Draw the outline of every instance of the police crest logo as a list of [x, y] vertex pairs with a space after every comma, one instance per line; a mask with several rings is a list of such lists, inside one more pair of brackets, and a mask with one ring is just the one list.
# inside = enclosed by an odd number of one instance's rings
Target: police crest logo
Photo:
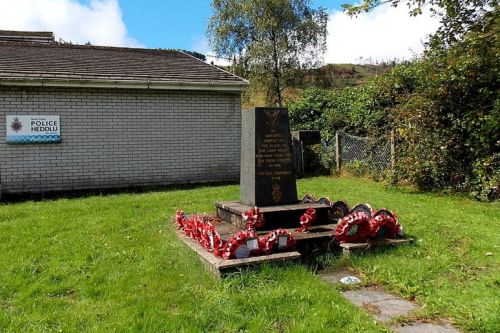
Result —
[[13, 131], [17, 133], [17, 132], [21, 131], [21, 130], [23, 126], [20, 120], [16, 116], [10, 126]]

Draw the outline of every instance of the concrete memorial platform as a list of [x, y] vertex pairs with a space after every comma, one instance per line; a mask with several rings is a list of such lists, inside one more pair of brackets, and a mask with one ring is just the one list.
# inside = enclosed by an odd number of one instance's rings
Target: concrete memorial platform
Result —
[[[287, 248], [273, 249], [272, 254], [251, 256], [253, 250], [236, 252], [237, 259], [222, 260], [204, 249], [190, 239], [179, 234], [186, 244], [198, 253], [205, 263], [210, 266], [210, 270], [220, 275], [225, 268], [237, 269], [245, 266], [274, 261], [295, 260], [302, 255], [306, 256], [318, 249], [330, 251], [334, 247], [341, 250], [341, 246], [333, 240], [337, 224], [328, 217], [333, 207], [326, 203], [313, 202], [303, 203], [298, 201], [295, 173], [292, 152], [292, 145], [287, 108], [256, 108], [242, 111], [241, 163], [240, 190], [240, 201], [216, 202], [216, 214], [219, 222], [213, 226], [223, 242], [234, 241], [233, 236], [246, 227], [246, 222], [243, 217], [245, 212], [258, 207], [263, 216], [264, 224], [257, 226], [254, 235], [250, 239], [255, 242], [258, 237], [265, 238], [267, 233], [278, 229], [292, 239], [299, 253]], [[403, 241], [384, 241], [362, 244], [343, 244], [344, 253], [356, 249], [399, 244]], [[313, 224], [305, 231], [299, 229], [301, 216], [310, 208], [315, 209], [315, 218]], [[237, 250], [246, 246], [250, 248], [250, 244], [238, 246]]]
[[195, 252], [196, 252], [207, 269], [217, 277], [223, 277], [231, 273], [236, 272], [242, 269], [270, 262], [291, 262], [299, 260], [301, 256], [299, 252], [292, 251], [277, 253], [255, 257], [251, 257], [239, 259], [224, 259], [215, 256], [209, 252], [193, 240], [185, 237], [179, 230], [176, 235], [189, 247]]
[[[278, 228], [295, 228], [300, 226], [300, 216], [309, 208], [315, 208], [317, 219], [313, 225], [320, 225], [329, 224], [328, 215], [330, 208], [328, 205], [317, 203], [295, 203], [297, 204], [275, 206], [259, 207], [260, 210], [264, 216], [266, 224], [257, 230], [270, 230]], [[237, 202], [216, 202], [217, 216], [223, 220], [228, 222], [239, 228], [245, 228], [245, 221], [243, 221], [243, 213], [253, 207]]]
[[[257, 234], [261, 236], [272, 230], [280, 228], [287, 230], [297, 242], [299, 248], [302, 243], [313, 242], [318, 240], [330, 242], [334, 234], [335, 225], [330, 222], [328, 216], [331, 206], [321, 203], [303, 203], [298, 201], [295, 174], [293, 162], [291, 136], [287, 109], [281, 108], [256, 108], [242, 112], [241, 165], [240, 190], [240, 202], [216, 202], [216, 215], [222, 221], [214, 226], [223, 241], [228, 241], [235, 233], [245, 228], [246, 223], [243, 219], [243, 213], [255, 207], [259, 208], [263, 215], [265, 221], [264, 225], [256, 230]], [[198, 253], [206, 265], [210, 266], [210, 270], [218, 275], [230, 268], [232, 270], [251, 265], [256, 265], [265, 262], [295, 260], [301, 256], [299, 252], [288, 250], [281, 250], [277, 253], [246, 258], [223, 260], [208, 252], [193, 241], [178, 233], [179, 237], [190, 247]], [[308, 233], [301, 233], [296, 230], [300, 225], [300, 218], [309, 207], [316, 210], [316, 220]]]

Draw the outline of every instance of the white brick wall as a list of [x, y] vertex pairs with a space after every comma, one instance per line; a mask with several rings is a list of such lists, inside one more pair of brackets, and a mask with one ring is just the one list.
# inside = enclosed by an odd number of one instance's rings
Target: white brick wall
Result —
[[[172, 184], [177, 183], [237, 180], [239, 176], [241, 117], [240, 95], [220, 92], [122, 90], [108, 89], [22, 88], [0, 87], [0, 169], [1, 191], [5, 193], [32, 192]], [[29, 115], [60, 115], [62, 142], [53, 144], [8, 145], [5, 141], [6, 114]]]

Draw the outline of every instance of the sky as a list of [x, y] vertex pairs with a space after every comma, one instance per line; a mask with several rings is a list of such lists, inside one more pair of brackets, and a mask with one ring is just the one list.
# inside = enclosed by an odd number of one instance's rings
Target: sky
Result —
[[[207, 54], [213, 54], [208, 44], [205, 31], [211, 13], [210, 0], [0, 0], [0, 30], [54, 31], [56, 39], [82, 44], [90, 41], [94, 45], [179, 49], [195, 51]], [[367, 14], [363, 14], [355, 18], [348, 17], [341, 11], [341, 4], [351, 0], [312, 0], [313, 7], [322, 7], [327, 9], [329, 13], [327, 51], [324, 57], [324, 63], [362, 63], [397, 59], [409, 59], [421, 53], [426, 36], [435, 31], [439, 22], [427, 12], [416, 18], [410, 17], [405, 6], [398, 7], [382, 6]]]

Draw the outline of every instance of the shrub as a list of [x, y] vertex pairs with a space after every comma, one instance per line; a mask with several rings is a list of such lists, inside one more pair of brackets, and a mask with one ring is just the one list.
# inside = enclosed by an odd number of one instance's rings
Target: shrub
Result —
[[343, 169], [345, 169], [351, 174], [357, 177], [362, 177], [370, 174], [370, 169], [368, 164], [366, 161], [358, 160], [354, 160], [343, 165]]
[[[338, 130], [359, 135], [377, 136], [388, 133], [391, 127], [397, 133], [396, 168], [391, 174], [392, 182], [413, 185], [423, 190], [438, 189], [450, 189], [456, 191], [467, 191], [479, 199], [497, 200], [500, 184], [500, 92], [498, 80], [498, 70], [500, 66], [500, 34], [494, 32], [500, 22], [497, 11], [494, 19], [486, 20], [482, 29], [469, 32], [464, 39], [448, 48], [432, 47], [422, 59], [396, 66], [388, 74], [377, 77], [363, 87], [350, 87], [336, 91], [313, 89], [306, 90], [300, 100], [291, 104], [293, 123], [296, 128], [320, 129], [324, 140], [330, 141]], [[320, 155], [323, 166], [332, 169], [333, 151], [327, 151]], [[365, 173], [362, 165], [355, 163], [352, 167], [355, 174]]]

